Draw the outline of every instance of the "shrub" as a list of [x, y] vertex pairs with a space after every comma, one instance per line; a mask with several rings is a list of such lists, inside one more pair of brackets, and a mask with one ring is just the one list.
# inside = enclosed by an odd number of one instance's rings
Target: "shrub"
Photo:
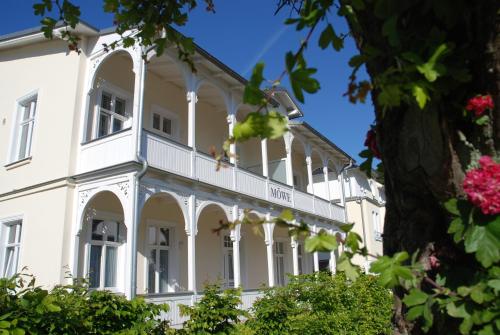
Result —
[[253, 317], [247, 322], [247, 326], [255, 331], [255, 334], [298, 334], [302, 335], [333, 334], [361, 334], [374, 335], [391, 333], [392, 327], [391, 323], [393, 299], [389, 291], [379, 286], [373, 276], [363, 275], [354, 283], [348, 282], [343, 274], [338, 274], [332, 277], [329, 273], [316, 273], [316, 274], [291, 277], [290, 282], [286, 287], [268, 289], [265, 293], [264, 297], [256, 301], [253, 307]]
[[247, 313], [239, 308], [241, 301], [240, 297], [241, 291], [236, 289], [227, 289], [221, 293], [219, 284], [212, 284], [205, 287], [204, 295], [199, 302], [195, 303], [193, 307], [181, 305], [181, 314], [191, 317], [184, 322], [183, 329], [178, 332], [181, 334], [235, 334], [236, 326], [240, 321], [240, 317], [248, 317]]
[[[24, 275], [17, 275], [8, 279], [0, 279], [0, 334], [12, 334], [16, 335], [31, 334], [149, 334], [158, 333], [157, 328], [165, 325], [159, 319], [160, 312], [168, 310], [166, 305], [160, 305], [148, 304], [141, 298], [129, 300], [122, 296], [106, 291], [90, 291], [85, 283], [56, 287], [50, 291], [35, 286], [34, 278]], [[29, 282], [25, 278], [32, 278]]]

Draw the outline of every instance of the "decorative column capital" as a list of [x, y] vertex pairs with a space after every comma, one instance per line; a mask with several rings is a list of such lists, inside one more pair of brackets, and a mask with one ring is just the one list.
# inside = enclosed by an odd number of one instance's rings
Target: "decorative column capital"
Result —
[[198, 101], [198, 97], [195, 91], [188, 91], [186, 94], [186, 98], [189, 104], [190, 103], [194, 101], [194, 103], [197, 103]]
[[306, 163], [309, 167], [310, 166], [312, 165], [312, 159], [310, 155], [307, 155], [305, 161], [306, 159]]

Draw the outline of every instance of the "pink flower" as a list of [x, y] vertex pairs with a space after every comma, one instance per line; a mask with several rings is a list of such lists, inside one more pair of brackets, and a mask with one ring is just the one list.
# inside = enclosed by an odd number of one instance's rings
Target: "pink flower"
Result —
[[481, 209], [484, 214], [491, 215], [500, 214], [500, 164], [495, 162], [490, 156], [482, 156], [479, 161], [480, 167], [467, 172], [463, 185], [464, 190], [468, 197], [469, 201]]
[[429, 262], [431, 269], [435, 269], [439, 268], [441, 264], [440, 265], [440, 260], [433, 254], [432, 253], [429, 257]]
[[370, 149], [373, 154], [373, 156], [379, 159], [381, 158], [381, 155], [377, 145], [376, 138], [376, 134], [374, 129], [370, 129], [366, 134], [366, 138], [364, 144], [366, 146]]
[[474, 111], [476, 116], [481, 116], [484, 112], [487, 109], [492, 110], [494, 107], [493, 100], [491, 96], [492, 95], [478, 95], [474, 97], [469, 99], [465, 108], [466, 108], [467, 111]]

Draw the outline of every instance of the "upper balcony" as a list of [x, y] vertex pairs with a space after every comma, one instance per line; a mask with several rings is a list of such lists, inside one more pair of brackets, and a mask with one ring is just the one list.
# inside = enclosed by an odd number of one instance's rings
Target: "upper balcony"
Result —
[[[291, 125], [291, 130], [283, 138], [272, 140], [253, 139], [231, 146], [232, 157], [216, 172], [217, 163], [212, 154], [214, 150], [220, 150], [225, 139], [231, 135], [234, 124], [238, 121], [242, 121], [254, 108], [240, 103], [244, 86], [239, 77], [227, 73], [227, 69], [205, 58], [196, 58], [197, 74], [194, 74], [172, 56], [152, 57], [146, 66], [142, 60], [126, 49], [109, 54], [97, 53], [90, 61], [90, 65], [87, 101], [84, 110], [82, 135], [83, 141], [80, 147], [77, 168], [79, 173], [89, 172], [135, 160], [138, 149], [151, 167], [244, 195], [344, 223], [344, 207], [337, 204], [341, 198], [339, 169], [350, 158], [309, 128], [297, 123]], [[292, 100], [286, 101], [280, 98], [278, 110], [285, 115], [295, 108]]]

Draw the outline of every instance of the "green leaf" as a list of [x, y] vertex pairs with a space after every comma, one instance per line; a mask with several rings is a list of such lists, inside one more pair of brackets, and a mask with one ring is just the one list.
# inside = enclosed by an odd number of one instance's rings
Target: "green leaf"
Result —
[[340, 257], [337, 263], [337, 270], [340, 271], [344, 272], [348, 279], [352, 280], [352, 281], [356, 280], [359, 276], [360, 275], [359, 271], [360, 271], [358, 267], [354, 266], [351, 261], [346, 255], [344, 252]]
[[413, 85], [412, 83], [412, 93], [415, 98], [420, 109], [424, 109], [424, 108], [426, 104], [430, 99], [430, 98], [426, 89], [426, 88], [418, 84], [414, 83]]
[[484, 115], [480, 117], [475, 120], [475, 123], [478, 125], [482, 126], [488, 123], [489, 122], [489, 118], [488, 115]]
[[447, 313], [452, 317], [457, 318], [465, 318], [470, 317], [470, 314], [466, 311], [465, 306], [465, 304], [461, 304], [461, 305], [457, 307], [454, 302], [449, 302], [446, 306]]
[[382, 27], [382, 35], [387, 37], [390, 45], [394, 47], [398, 46], [400, 44], [399, 37], [397, 29], [397, 24], [398, 16], [394, 15], [389, 18], [389, 19], [385, 20], [385, 21]]
[[451, 221], [448, 231], [449, 234], [453, 234], [453, 238], [455, 242], [455, 243], [459, 243], [462, 240], [465, 227], [461, 218], [457, 217]]
[[486, 325], [476, 334], [479, 335], [495, 335], [495, 330], [494, 330], [492, 325]]
[[424, 293], [424, 292], [417, 288], [414, 288], [410, 290], [409, 294], [404, 297], [403, 300], [406, 306], [411, 307], [416, 305], [420, 305], [426, 302], [428, 298], [428, 294]]
[[470, 330], [472, 329], [473, 323], [472, 317], [466, 317], [462, 322], [459, 327], [459, 329], [460, 333], [464, 335], [469, 334]]
[[258, 63], [254, 68], [250, 79], [245, 88], [243, 98], [243, 102], [253, 105], [258, 105], [262, 103], [263, 95], [261, 89], [260, 91], [260, 86], [264, 80], [263, 73], [264, 67], [264, 63]]
[[338, 51], [343, 48], [343, 40], [336, 34], [332, 25], [328, 24], [321, 34], [318, 42], [319, 46], [323, 49], [325, 49], [331, 44], [333, 48], [337, 51]]
[[458, 199], [454, 198], [452, 198], [444, 203], [444, 206], [448, 212], [454, 215], [459, 216], [460, 214], [458, 207]]
[[311, 94], [316, 92], [319, 90], [320, 86], [319, 82], [311, 76], [317, 72], [317, 70], [313, 68], [302, 68], [302, 66], [298, 66], [297, 69], [290, 73], [289, 74], [289, 78], [292, 89], [296, 97], [300, 102], [304, 103], [304, 96], [302, 92], [303, 91]]
[[289, 209], [284, 209], [281, 213], [279, 217], [283, 220], [286, 221], [292, 221], [294, 220], [294, 216], [292, 211]]
[[305, 242], [305, 250], [308, 252], [326, 252], [336, 250], [338, 246], [337, 240], [335, 236], [327, 233], [322, 229], [318, 234], [308, 237]]
[[494, 289], [495, 293], [495, 294], [499, 294], [497, 293], [500, 292], [500, 279], [491, 279], [493, 280], [489, 280], [487, 283], [488, 286]]
[[400, 105], [401, 98], [402, 92], [399, 85], [393, 84], [391, 85], [387, 85], [382, 87], [381, 91], [378, 97], [378, 103], [383, 107], [396, 107]]
[[421, 64], [417, 65], [417, 69], [429, 82], [433, 82], [439, 77], [446, 73], [446, 69], [443, 64], [437, 62], [448, 50], [447, 44], [440, 44], [435, 50], [433, 54], [426, 63]]
[[400, 279], [409, 280], [413, 279], [413, 275], [411, 271], [408, 267], [401, 265], [402, 262], [406, 260], [410, 256], [405, 252], [401, 252], [396, 254], [391, 257], [385, 256], [380, 257], [375, 261], [371, 264], [370, 272], [379, 274], [378, 282], [381, 285], [388, 288], [391, 288], [395, 286], [399, 283]]
[[407, 315], [408, 320], [412, 321], [415, 320], [423, 315], [424, 306], [422, 305], [416, 305], [418, 306], [414, 306], [409, 309]]
[[288, 129], [288, 124], [286, 118], [276, 111], [270, 111], [269, 113], [263, 114], [256, 112], [249, 113], [244, 121], [237, 123], [234, 127], [233, 132], [233, 136], [236, 141], [244, 141], [255, 137], [275, 139], [283, 136], [283, 135]]
[[495, 220], [484, 226], [473, 226], [470, 234], [467, 234], [465, 238], [465, 250], [469, 253], [475, 253], [476, 258], [484, 267], [488, 268], [494, 263], [500, 261], [500, 241], [496, 235]]

